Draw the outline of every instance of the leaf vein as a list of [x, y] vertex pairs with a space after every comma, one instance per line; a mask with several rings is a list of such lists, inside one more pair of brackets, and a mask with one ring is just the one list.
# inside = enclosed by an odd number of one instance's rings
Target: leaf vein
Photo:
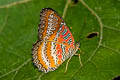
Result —
[[13, 6], [25, 3], [32, 1], [33, 0], [22, 0], [24, 1], [19, 1], [15, 2], [5, 5], [0, 6], [0, 8], [9, 8]]
[[31, 58], [30, 58], [27, 60], [22, 64], [15, 69], [12, 70], [0, 76], [0, 78], [2, 78], [16, 71], [18, 71], [25, 65], [30, 61], [31, 61]]
[[112, 27], [105, 25], [103, 25], [105, 28], [113, 30], [118, 31], [120, 32], [120, 29], [119, 29]]

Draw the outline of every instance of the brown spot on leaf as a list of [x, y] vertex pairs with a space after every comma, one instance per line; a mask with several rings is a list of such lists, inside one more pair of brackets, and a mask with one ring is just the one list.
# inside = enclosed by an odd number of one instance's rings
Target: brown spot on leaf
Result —
[[95, 37], [97, 37], [99, 34], [99, 32], [90, 32], [92, 33], [88, 33], [87, 38], [89, 39]]
[[80, 0], [73, 0], [73, 4], [77, 4], [79, 1]]
[[111, 80], [120, 80], [120, 75], [116, 77]]

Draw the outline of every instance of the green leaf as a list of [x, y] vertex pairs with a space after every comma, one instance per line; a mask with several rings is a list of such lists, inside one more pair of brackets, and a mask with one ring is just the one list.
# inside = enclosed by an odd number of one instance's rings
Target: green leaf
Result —
[[[67, 0], [10, 0], [12, 1], [6, 0], [1, 0], [0, 3], [0, 80], [40, 80], [38, 79], [45, 80], [99, 80], [111, 80], [115, 77], [119, 75], [120, 75], [120, 36], [119, 38], [120, 32], [120, 9], [119, 4], [120, 6], [120, 0], [84, 0], [86, 1], [80, 0], [76, 3], [72, 0], [73, 1]], [[34, 67], [32, 61], [32, 57], [31, 53], [32, 45], [33, 44], [37, 41], [38, 26], [40, 18], [40, 10], [41, 12], [42, 8], [45, 8], [48, 7], [52, 8], [58, 12], [60, 16], [64, 15], [64, 19], [66, 23], [72, 32], [76, 42], [80, 41], [81, 45], [80, 46], [82, 53], [78, 52], [76, 53], [81, 54], [81, 58], [83, 65], [83, 67], [81, 67], [79, 61], [78, 56], [73, 56], [69, 63], [68, 69], [65, 75], [64, 73], [67, 60], [56, 70], [52, 72], [45, 74]], [[88, 35], [93, 32], [97, 32], [99, 33], [97, 37], [89, 38], [88, 40], [87, 35]]]

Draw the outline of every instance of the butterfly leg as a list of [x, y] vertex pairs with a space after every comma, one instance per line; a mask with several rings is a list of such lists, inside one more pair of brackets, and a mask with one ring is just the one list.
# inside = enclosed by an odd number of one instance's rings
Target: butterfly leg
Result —
[[70, 61], [72, 57], [70, 57], [67, 62], [66, 65], [65, 72], [63, 73], [66, 73], [68, 67], [69, 61]]
[[84, 52], [79, 48], [77, 49], [81, 52], [80, 53], [84, 54]]
[[79, 61], [82, 68], [83, 65], [81, 59], [80, 54], [73, 54], [79, 56]]

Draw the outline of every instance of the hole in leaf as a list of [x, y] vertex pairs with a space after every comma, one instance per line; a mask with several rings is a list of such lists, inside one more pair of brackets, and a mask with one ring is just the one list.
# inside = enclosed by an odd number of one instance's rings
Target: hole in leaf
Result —
[[77, 4], [79, 1], [80, 0], [73, 0], [73, 4]]
[[92, 33], [88, 33], [87, 38], [89, 39], [95, 37], [97, 37], [99, 33], [97, 32], [90, 32]]
[[120, 80], [120, 76], [118, 76], [112, 79], [113, 80]]

